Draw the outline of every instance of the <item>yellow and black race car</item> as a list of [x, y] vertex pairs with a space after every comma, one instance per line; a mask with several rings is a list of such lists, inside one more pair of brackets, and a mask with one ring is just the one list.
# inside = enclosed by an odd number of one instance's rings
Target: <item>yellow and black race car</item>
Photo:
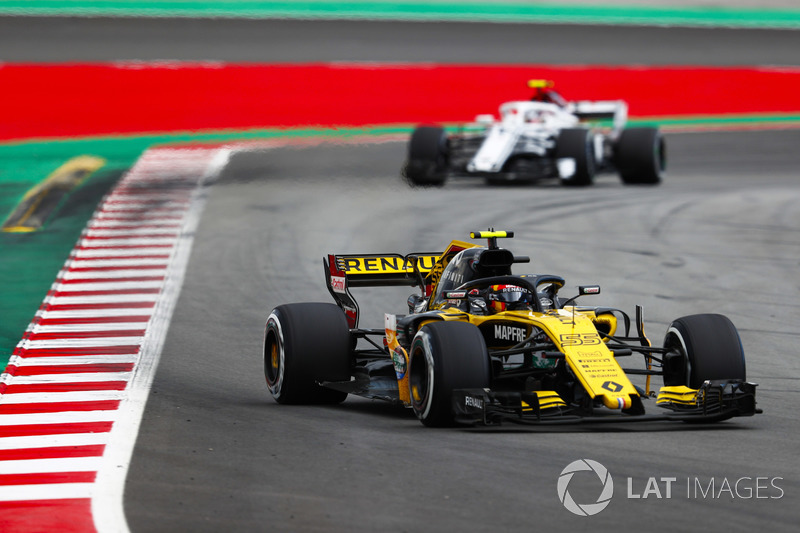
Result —
[[[676, 319], [669, 326], [662, 347], [654, 347], [644, 333], [642, 308], [637, 306], [634, 318], [616, 308], [577, 305], [577, 298], [601, 293], [598, 285], [579, 286], [576, 296], [565, 298], [559, 295], [565, 279], [554, 275], [512, 275], [512, 266], [530, 261], [498, 246], [498, 238], [513, 237], [512, 231], [473, 231], [472, 239], [488, 239], [488, 246], [454, 240], [443, 252], [410, 254], [330, 255], [323, 260], [328, 287], [336, 303], [299, 303], [277, 306], [267, 318], [264, 345], [265, 378], [271, 394], [278, 403], [340, 403], [350, 394], [409, 405], [425, 426], [447, 426], [455, 424], [556, 423], [587, 421], [638, 421], [660, 419], [709, 422], [756, 414], [755, 384], [746, 381], [744, 352], [737, 330], [727, 317], [716, 314], [697, 314]], [[408, 315], [385, 314], [385, 329], [359, 329], [359, 308], [351, 293], [352, 287], [414, 285], [421, 291], [408, 298]], [[619, 363], [635, 353], [644, 356], [637, 368], [623, 368]], [[661, 376], [664, 385], [656, 392], [651, 389], [651, 376]], [[653, 402], [659, 413], [645, 413]], [[633, 385], [633, 374], [644, 383]]]

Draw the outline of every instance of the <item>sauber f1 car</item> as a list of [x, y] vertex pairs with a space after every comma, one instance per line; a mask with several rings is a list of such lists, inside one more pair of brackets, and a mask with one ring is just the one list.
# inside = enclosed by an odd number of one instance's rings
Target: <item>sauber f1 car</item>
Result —
[[[403, 174], [410, 184], [422, 186], [442, 186], [449, 176], [477, 176], [486, 178], [490, 183], [527, 182], [542, 178], [559, 178], [563, 185], [590, 186], [597, 172], [618, 171], [624, 184], [656, 184], [660, 182], [666, 166], [665, 142], [658, 129], [654, 127], [627, 127], [627, 104], [623, 101], [566, 101], [552, 89], [553, 83], [547, 80], [531, 80], [528, 86], [536, 90], [530, 101], [509, 101], [499, 107], [499, 121], [492, 115], [478, 115], [474, 124], [464, 126], [449, 135], [442, 126], [418, 126], [411, 136]], [[602, 119], [611, 120], [611, 127], [599, 128], [591, 125]]]
[[[471, 233], [472, 238], [488, 239], [488, 246], [454, 240], [443, 252], [410, 254], [330, 255], [323, 260], [328, 289], [336, 303], [290, 303], [274, 308], [266, 322], [263, 354], [267, 387], [277, 403], [340, 403], [350, 394], [408, 405], [425, 426], [494, 425], [506, 421], [532, 424], [589, 421], [638, 421], [659, 419], [711, 422], [758, 413], [755, 398], [756, 384], [746, 381], [744, 352], [736, 329], [729, 319], [719, 314], [699, 314], [678, 318], [670, 324], [661, 347], [653, 346], [644, 331], [642, 307], [637, 306], [634, 317], [612, 307], [577, 305], [577, 298], [601, 293], [599, 285], [581, 285], [574, 296], [566, 298], [558, 294], [566, 282], [561, 276], [542, 274], [512, 275], [511, 266], [530, 261], [498, 246], [497, 239], [514, 236], [512, 232], [484, 231]], [[359, 308], [350, 290], [361, 287], [406, 285], [421, 289], [408, 298], [408, 315], [386, 314], [384, 329], [359, 328]], [[637, 368], [623, 368], [622, 363], [635, 353], [643, 357]], [[664, 381], [657, 392], [650, 387], [653, 375]], [[640, 386], [632, 384], [631, 375], [639, 375]]]

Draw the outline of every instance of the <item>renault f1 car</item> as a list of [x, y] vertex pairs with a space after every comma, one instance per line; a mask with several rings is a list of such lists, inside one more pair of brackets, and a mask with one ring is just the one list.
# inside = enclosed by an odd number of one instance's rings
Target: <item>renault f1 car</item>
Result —
[[[531, 80], [528, 86], [536, 90], [530, 101], [509, 101], [499, 107], [499, 121], [492, 115], [478, 115], [474, 124], [461, 127], [457, 132], [448, 134], [443, 127], [427, 125], [416, 127], [411, 136], [403, 174], [410, 184], [421, 186], [442, 186], [449, 176], [476, 176], [486, 178], [490, 183], [529, 182], [543, 178], [558, 178], [563, 185], [590, 186], [598, 172], [618, 171], [624, 184], [656, 184], [661, 181], [666, 165], [665, 141], [656, 127], [627, 127], [627, 104], [623, 101], [567, 101], [552, 89], [553, 83], [547, 80]], [[602, 119], [611, 120], [610, 127], [602, 128], [591, 125]]]
[[[263, 351], [266, 384], [273, 397], [280, 404], [341, 402], [350, 394], [409, 406], [425, 426], [495, 425], [505, 421], [534, 424], [591, 421], [636, 421], [660, 419], [711, 422], [758, 413], [755, 398], [756, 384], [746, 381], [744, 352], [736, 329], [729, 319], [719, 314], [698, 314], [675, 319], [668, 328], [662, 346], [653, 346], [644, 331], [642, 308], [638, 305], [633, 319], [618, 308], [578, 305], [576, 299], [601, 293], [599, 285], [580, 285], [575, 296], [564, 298], [560, 294], [565, 278], [546, 274], [512, 274], [512, 266], [530, 261], [498, 246], [498, 238], [513, 237], [513, 232], [479, 231], [470, 236], [489, 240], [487, 246], [455, 240], [442, 252], [409, 254], [329, 255], [323, 261], [327, 285], [335, 303], [298, 303], [276, 306], [266, 321]], [[370, 286], [417, 286], [421, 291], [409, 296], [407, 315], [385, 314], [383, 329], [359, 328], [359, 307], [350, 290]], [[637, 368], [624, 368], [621, 363], [634, 354], [643, 356]], [[657, 392], [651, 389], [652, 376], [664, 381]], [[645, 384], [635, 386], [630, 378], [636, 374]]]

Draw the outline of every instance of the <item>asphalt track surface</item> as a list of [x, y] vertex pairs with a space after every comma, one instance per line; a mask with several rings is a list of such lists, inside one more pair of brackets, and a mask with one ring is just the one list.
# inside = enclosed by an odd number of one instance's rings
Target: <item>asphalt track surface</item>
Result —
[[[211, 191], [140, 432], [126, 487], [126, 513], [131, 531], [523, 531], [590, 527], [602, 531], [641, 526], [653, 531], [729, 526], [735, 529], [790, 530], [800, 517], [795, 503], [800, 486], [796, 452], [800, 428], [795, 412], [798, 400], [798, 258], [800, 218], [800, 131], [669, 134], [670, 171], [662, 187], [625, 187], [610, 176], [591, 188], [574, 190], [553, 186], [489, 188], [479, 181], [453, 181], [441, 190], [411, 190], [397, 176], [405, 151], [401, 142], [244, 152], [235, 155]], [[599, 283], [604, 293], [591, 301], [628, 309], [644, 304], [649, 333], [658, 343], [671, 319], [691, 313], [722, 312], [738, 325], [748, 358], [748, 379], [759, 383], [759, 404], [766, 414], [710, 426], [665, 423], [568, 427], [435, 430], [424, 428], [407, 410], [353, 397], [338, 407], [286, 407], [274, 403], [263, 384], [261, 349], [263, 323], [272, 306], [293, 301], [328, 301], [320, 259], [326, 253], [433, 251], [473, 230], [493, 226], [518, 232], [509, 248], [534, 258], [529, 270], [565, 276], [568, 290], [581, 283]], [[793, 64], [797, 33], [744, 31], [718, 41], [728, 30], [662, 30], [491, 25], [307, 23], [205, 22], [70, 20], [64, 27], [74, 34], [36, 40], [59, 29], [51, 19], [22, 19], [29, 33], [2, 19], [0, 39], [16, 39], [14, 48], [1, 43], [5, 60], [206, 59], [240, 61], [384, 60], [652, 64]], [[605, 464], [615, 480], [614, 498], [607, 509], [590, 519], [570, 515], [557, 500], [556, 482], [564, 466], [583, 457]], [[367, 288], [357, 293], [367, 326], [380, 327], [383, 312], [402, 312], [409, 290]], [[693, 497], [686, 480], [733, 484], [744, 477], [752, 498]], [[649, 478], [675, 477], [671, 499], [627, 499], [626, 479], [631, 477], [633, 494], [642, 494]], [[600, 489], [587, 478], [569, 488], [582, 504], [596, 497]], [[294, 27], [279, 39], [263, 30]], [[535, 45], [538, 33], [549, 35], [550, 41]], [[529, 37], [529, 54], [517, 49]], [[221, 37], [210, 28], [227, 28]]]

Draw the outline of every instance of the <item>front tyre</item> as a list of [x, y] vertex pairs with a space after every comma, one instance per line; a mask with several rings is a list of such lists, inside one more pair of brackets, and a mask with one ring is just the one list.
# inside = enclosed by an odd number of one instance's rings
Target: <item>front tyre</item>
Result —
[[413, 132], [409, 142], [408, 151], [408, 158], [402, 174], [412, 186], [443, 186], [446, 180], [449, 161], [449, 143], [447, 135], [443, 128], [434, 126], [419, 126]]
[[678, 318], [670, 324], [665, 337], [664, 346], [667, 350], [664, 359], [664, 385], [669, 386], [685, 385], [693, 389], [699, 389], [706, 380], [746, 380], [745, 356], [739, 335], [734, 325], [727, 317], [717, 314], [699, 314]]
[[635, 184], [654, 185], [661, 182], [666, 166], [666, 149], [665, 142], [657, 127], [635, 127], [624, 129], [621, 134], [615, 146], [614, 161], [624, 184]]
[[340, 403], [347, 397], [347, 393], [325, 388], [318, 384], [323, 381], [346, 381], [350, 379], [350, 335], [345, 315], [337, 305], [325, 303], [297, 303], [278, 306], [272, 312], [266, 321], [263, 353], [265, 378], [269, 391], [277, 402], [283, 404], [325, 404]]
[[575, 164], [574, 173], [570, 176], [561, 177], [561, 184], [568, 186], [587, 186], [592, 184], [596, 171], [596, 164], [591, 134], [589, 130], [581, 128], [570, 128], [561, 130], [557, 139], [556, 152], [556, 159], [573, 159]]
[[412, 409], [423, 424], [429, 427], [445, 427], [454, 425], [454, 415], [452, 403], [453, 390], [471, 388], [487, 388], [490, 383], [490, 365], [488, 353], [484, 339], [478, 328], [471, 324], [462, 322], [436, 322], [425, 325], [418, 331], [412, 342], [409, 365], [409, 384]]

